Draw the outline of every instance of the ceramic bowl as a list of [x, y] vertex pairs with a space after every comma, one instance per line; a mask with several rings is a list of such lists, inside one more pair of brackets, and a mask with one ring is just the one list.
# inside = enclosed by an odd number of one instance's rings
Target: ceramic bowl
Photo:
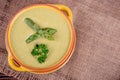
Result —
[[[15, 15], [10, 22], [7, 28], [6, 33], [5, 40], [6, 46], [8, 53], [8, 62], [11, 68], [17, 71], [25, 71], [34, 73], [43, 74], [50, 73], [59, 69], [67, 62], [68, 62], [68, 61], [72, 55], [75, 48], [76, 42], [76, 36], [73, 24], [72, 17], [72, 13], [71, 11], [67, 6], [59, 4], [36, 4], [34, 5], [33, 5], [26, 7], [21, 10], [16, 14]], [[66, 52], [62, 58], [56, 63], [51, 66], [46, 68], [47, 67], [43, 68], [45, 67], [41, 68], [34, 68], [25, 64], [16, 56], [12, 46], [11, 46], [12, 44], [10, 39], [11, 31], [11, 30], [13, 26], [13, 24], [20, 14], [21, 15], [23, 13], [25, 12], [23, 11], [29, 10], [33, 8], [40, 8], [38, 7], [49, 8], [55, 11], [59, 14], [62, 16], [60, 17], [64, 17], [66, 21], [69, 25], [68, 28], [69, 26], [70, 32], [70, 41], [69, 46]]]

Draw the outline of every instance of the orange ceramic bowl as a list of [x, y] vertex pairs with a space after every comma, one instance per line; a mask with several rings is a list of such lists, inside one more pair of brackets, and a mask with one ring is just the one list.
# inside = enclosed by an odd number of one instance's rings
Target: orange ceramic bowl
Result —
[[[70, 58], [73, 53], [74, 49], [75, 49], [76, 41], [76, 36], [75, 31], [73, 25], [72, 18], [72, 14], [71, 10], [67, 7], [66, 6], [57, 4], [58, 5], [52, 4], [34, 4], [36, 5], [32, 5], [25, 8], [19, 11], [13, 18], [10, 22], [7, 28], [6, 33], [5, 40], [6, 46], [8, 53], [8, 62], [11, 68], [17, 71], [25, 71], [35, 73], [44, 74], [52, 72], [57, 70], [63, 66]], [[68, 47], [66, 52], [62, 58], [57, 62], [53, 65], [49, 67], [45, 68], [47, 67], [43, 68], [45, 67], [41, 68], [36, 68], [29, 66], [25, 64], [16, 56], [12, 46], [11, 46], [12, 44], [10, 39], [11, 31], [11, 30], [13, 26], [13, 24], [18, 17], [20, 15], [25, 11], [31, 9], [36, 7], [37, 9], [37, 7], [50, 8], [53, 10], [54, 10], [60, 14], [62, 18], [63, 16], [69, 25], [70, 33], [70, 40], [69, 47]]]

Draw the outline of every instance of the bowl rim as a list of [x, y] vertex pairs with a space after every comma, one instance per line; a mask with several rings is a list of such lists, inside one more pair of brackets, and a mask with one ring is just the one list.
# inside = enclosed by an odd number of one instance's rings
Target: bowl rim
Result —
[[[76, 41], [76, 36], [74, 28], [72, 22], [68, 17], [68, 16], [63, 13], [60, 9], [51, 4], [33, 4], [35, 5], [31, 5], [26, 7], [22, 9], [13, 16], [12, 21], [11, 19], [7, 27], [5, 41], [7, 50], [14, 60], [18, 62], [20, 65], [21, 66], [24, 68], [25, 68], [32, 72], [41, 72], [39, 73], [50, 72], [56, 70], [62, 67], [69, 59], [73, 53], [75, 47]], [[28, 66], [23, 63], [16, 57], [14, 52], [11, 46], [10, 39], [10, 34], [12, 26], [12, 24], [17, 17], [25, 11], [31, 9], [29, 8], [37, 7], [38, 6], [45, 6], [51, 8], [52, 8], [57, 11], [65, 17], [68, 22], [71, 36], [71, 40], [70, 41], [69, 46], [64, 56], [55, 64], [54, 64], [51, 66], [47, 68], [35, 68]]]

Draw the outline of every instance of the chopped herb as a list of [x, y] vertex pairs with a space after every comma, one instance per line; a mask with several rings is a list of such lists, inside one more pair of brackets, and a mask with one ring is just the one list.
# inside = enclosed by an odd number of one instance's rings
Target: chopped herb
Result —
[[36, 44], [34, 48], [31, 52], [32, 55], [34, 56], [38, 56], [38, 62], [41, 63], [45, 62], [45, 61], [47, 57], [47, 55], [49, 51], [46, 45], [44, 44]]
[[38, 62], [41, 63], [45, 62], [46, 57], [47, 58], [46, 54], [45, 56], [39, 56], [38, 58]]

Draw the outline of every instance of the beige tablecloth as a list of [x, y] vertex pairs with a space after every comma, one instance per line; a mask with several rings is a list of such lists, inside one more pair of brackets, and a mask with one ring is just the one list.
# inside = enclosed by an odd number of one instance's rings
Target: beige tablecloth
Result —
[[[120, 0], [0, 0], [0, 72], [10, 76], [14, 76], [16, 78], [20, 80], [120, 80]], [[4, 38], [5, 34], [5, 30], [9, 21], [15, 13], [24, 7], [33, 4], [37, 4], [35, 3], [40, 4], [44, 3], [63, 4], [68, 6], [72, 9], [73, 15], [74, 26], [76, 31], [77, 37], [77, 43], [75, 51], [69, 62], [63, 67], [59, 70], [53, 73], [45, 75], [33, 74], [26, 72], [17, 72], [13, 70], [8, 66], [7, 59], [7, 54], [5, 46]]]

